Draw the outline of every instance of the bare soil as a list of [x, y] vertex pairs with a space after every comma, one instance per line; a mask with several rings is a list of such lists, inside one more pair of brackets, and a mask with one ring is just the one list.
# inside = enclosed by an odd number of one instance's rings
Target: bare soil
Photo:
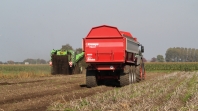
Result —
[[[102, 85], [97, 87], [91, 88], [87, 88], [85, 82], [85, 74], [77, 74], [75, 75], [56, 75], [48, 77], [29, 78], [17, 79], [12, 79], [0, 80], [0, 111], [6, 111], [10, 110], [19, 111], [45, 111], [50, 104], [55, 101], [63, 102], [81, 98], [83, 98], [97, 94], [106, 92], [106, 91], [114, 89], [114, 86], [112, 86]], [[146, 80], [142, 82], [145, 82], [150, 79], [156, 78], [156, 77], [164, 75], [164, 73], [148, 73], [147, 76]]]

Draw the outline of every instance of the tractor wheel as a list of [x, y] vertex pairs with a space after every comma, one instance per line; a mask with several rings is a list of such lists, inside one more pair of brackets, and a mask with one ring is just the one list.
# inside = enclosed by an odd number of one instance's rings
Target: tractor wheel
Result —
[[132, 75], [130, 70], [130, 66], [127, 65], [127, 67], [126, 65], [124, 70], [121, 70], [120, 75], [120, 84], [121, 88], [123, 86], [129, 85], [132, 81], [132, 79], [131, 75]]
[[95, 74], [95, 70], [86, 70], [86, 83], [87, 87], [94, 87], [98, 85], [97, 82], [96, 75]]
[[142, 63], [142, 80], [145, 80], [145, 75], [146, 77], [145, 70], [144, 63]]
[[51, 65], [51, 74], [54, 75], [55, 75], [55, 73], [53, 67]]
[[131, 70], [132, 78], [132, 83], [136, 83], [136, 70], [135, 66], [131, 66]]
[[53, 70], [53, 75], [54, 75], [58, 74], [57, 69], [56, 65], [55, 67], [54, 65], [51, 70], [52, 72]]
[[136, 74], [136, 81], [139, 82], [142, 80], [142, 74], [143, 76], [142, 69], [142, 63], [141, 61], [140, 65], [136, 66], [136, 72], [135, 70]]

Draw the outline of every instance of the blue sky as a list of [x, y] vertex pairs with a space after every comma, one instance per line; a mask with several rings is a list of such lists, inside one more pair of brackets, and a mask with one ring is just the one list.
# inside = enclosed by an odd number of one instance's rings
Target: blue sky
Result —
[[160, 54], [165, 56], [166, 50], [171, 47], [181, 47], [194, 48], [198, 49], [198, 0], [140, 0], [121, 0], [100, 0], [96, 1], [90, 0], [82, 1], [78, 0], [39, 0], [41, 1], [33, 0], [0, 0], [0, 48], [1, 52], [0, 57], [0, 61], [6, 62], [7, 60], [22, 61], [27, 58], [37, 59], [38, 58], [48, 60], [50, 59], [50, 51], [53, 49], [60, 49], [62, 45], [69, 43], [73, 48], [77, 48], [81, 47], [81, 40], [85, 37], [92, 27], [105, 24], [118, 27], [118, 29], [131, 32], [133, 36], [137, 37], [138, 41], [145, 46], [145, 50], [144, 57], [148, 60]]

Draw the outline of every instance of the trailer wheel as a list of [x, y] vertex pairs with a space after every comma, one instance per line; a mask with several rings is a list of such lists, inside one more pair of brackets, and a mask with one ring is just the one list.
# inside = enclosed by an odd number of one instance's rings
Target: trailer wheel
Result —
[[87, 87], [90, 87], [88, 88], [93, 87], [94, 87], [98, 85], [97, 83], [96, 74], [95, 76], [95, 71], [93, 70], [86, 70], [86, 83]]
[[136, 70], [135, 66], [131, 66], [131, 70], [132, 78], [132, 82], [130, 83], [135, 83], [136, 81]]
[[132, 81], [132, 74], [130, 68], [130, 66], [126, 65], [124, 70], [121, 70], [120, 75], [120, 85], [121, 87], [127, 85], [129, 85]]
[[129, 79], [129, 73], [127, 74], [121, 74], [120, 77], [120, 84], [121, 88], [123, 86], [129, 85], [130, 84]]
[[133, 82], [133, 74], [132, 70], [130, 70], [129, 77], [129, 84], [132, 84]]
[[139, 82], [141, 81], [143, 76], [143, 71], [142, 62], [141, 60], [140, 65], [136, 66], [136, 81]]

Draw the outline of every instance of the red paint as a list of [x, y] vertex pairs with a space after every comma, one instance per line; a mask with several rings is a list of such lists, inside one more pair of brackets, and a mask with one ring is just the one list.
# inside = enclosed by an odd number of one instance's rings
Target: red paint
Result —
[[[90, 63], [93, 69], [98, 70], [116, 70], [117, 67], [116, 66], [120, 66], [118, 65], [122, 64], [122, 66], [128, 62], [126, 61], [130, 61], [127, 63], [134, 63], [135, 55], [134, 53], [128, 52], [126, 50], [126, 38], [132, 41], [135, 40], [131, 33], [125, 31], [121, 31], [116, 27], [106, 25], [102, 25], [102, 26], [93, 27], [85, 38], [84, 37], [82, 42], [83, 44], [83, 48], [82, 48], [85, 53], [85, 59], [86, 63]], [[115, 65], [114, 69], [110, 69], [111, 64], [112, 65]]]

